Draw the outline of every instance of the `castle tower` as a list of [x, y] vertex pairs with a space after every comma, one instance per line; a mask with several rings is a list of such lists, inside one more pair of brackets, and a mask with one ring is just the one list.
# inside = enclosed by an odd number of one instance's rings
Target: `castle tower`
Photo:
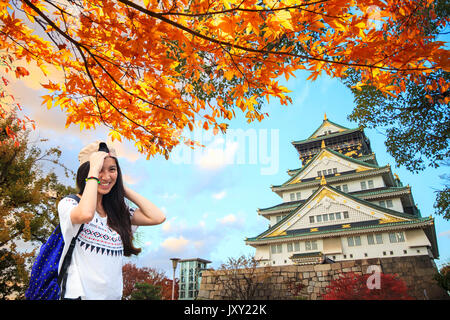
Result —
[[393, 173], [389, 164], [383, 166], [379, 165], [362, 128], [350, 129], [332, 122], [325, 116], [323, 122], [308, 139], [291, 142], [298, 152], [303, 167], [288, 171], [289, 179], [283, 184], [271, 187], [272, 191], [282, 198], [282, 203], [268, 208], [258, 209], [258, 213], [269, 220], [269, 228], [257, 236], [246, 239], [246, 244], [256, 248], [255, 258], [261, 259], [261, 265], [277, 266], [281, 265], [306, 264], [363, 259], [427, 255], [433, 260], [439, 257], [433, 217], [422, 217], [415, 203], [409, 185], [404, 187], [397, 175]]

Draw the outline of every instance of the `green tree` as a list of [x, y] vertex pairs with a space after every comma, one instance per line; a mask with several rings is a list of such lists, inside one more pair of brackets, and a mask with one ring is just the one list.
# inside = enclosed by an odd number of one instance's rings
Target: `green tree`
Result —
[[[382, 92], [368, 83], [362, 83], [360, 72], [352, 70], [347, 72], [347, 76], [342, 82], [352, 90], [356, 106], [348, 118], [367, 128], [374, 128], [385, 134], [386, 138], [385, 143], [388, 153], [395, 159], [397, 166], [403, 166], [408, 170], [415, 173], [419, 172], [428, 167], [436, 168], [445, 164], [450, 157], [449, 139], [450, 135], [450, 73], [443, 70], [436, 70], [423, 76], [420, 84], [410, 80], [400, 78], [390, 85], [400, 88], [396, 95], [390, 95]], [[424, 12], [416, 12], [423, 16], [422, 24], [425, 35], [430, 36], [436, 41], [440, 34], [445, 33], [436, 23], [440, 18], [450, 16], [450, 2], [441, 0], [435, 0], [435, 14], [431, 15]], [[449, 210], [449, 204], [450, 192], [447, 184], [442, 190], [438, 190], [435, 204], [436, 214], [443, 214], [445, 219], [450, 219]]]
[[161, 292], [161, 286], [149, 284], [150, 283], [136, 283], [135, 285], [135, 289], [132, 293], [130, 299], [131, 300], [161, 300], [162, 297]]
[[[48, 167], [48, 163], [62, 167], [66, 176], [74, 174], [59, 161], [61, 153], [56, 147], [41, 151], [38, 144], [43, 142], [42, 138], [36, 143], [30, 142], [29, 131], [20, 129], [13, 121], [12, 116], [0, 121], [0, 274], [0, 298], [5, 298], [13, 293], [19, 298], [23, 297], [29, 278], [29, 274], [33, 259], [37, 253], [37, 249], [44, 243], [59, 221], [56, 204], [63, 196], [76, 191], [74, 188], [66, 186], [59, 182], [58, 176], [53, 171], [54, 167]], [[17, 134], [15, 138], [19, 143], [17, 144], [6, 132], [7, 126]]]
[[[441, 214], [442, 214], [445, 219], [450, 220], [450, 174], [443, 174], [439, 176], [444, 182], [444, 188], [445, 189], [436, 191], [437, 195], [435, 204], [434, 205], [435, 210]], [[450, 159], [447, 159], [447, 160], [444, 165], [447, 167], [450, 167]]]
[[449, 262], [442, 266], [442, 267], [439, 271], [434, 277], [434, 278], [442, 288], [446, 290], [448, 293], [450, 290], [450, 262]]

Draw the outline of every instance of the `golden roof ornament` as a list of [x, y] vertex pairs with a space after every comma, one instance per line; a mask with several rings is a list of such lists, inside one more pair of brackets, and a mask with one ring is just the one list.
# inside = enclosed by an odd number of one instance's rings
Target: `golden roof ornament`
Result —
[[322, 140], [321, 146], [321, 150], [322, 149], [326, 148], [325, 141], [326, 140]]
[[321, 186], [326, 185], [327, 185], [327, 180], [326, 182], [325, 176], [322, 176], [320, 184]]
[[324, 121], [328, 120], [327, 119], [326, 113], [324, 113]]

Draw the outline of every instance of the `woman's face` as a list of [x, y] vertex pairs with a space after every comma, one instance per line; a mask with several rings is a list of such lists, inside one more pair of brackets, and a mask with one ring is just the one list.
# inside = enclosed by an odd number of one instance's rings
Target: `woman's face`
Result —
[[115, 159], [110, 157], [106, 157], [104, 161], [103, 166], [99, 174], [99, 177], [100, 183], [98, 186], [98, 193], [104, 195], [108, 194], [109, 193], [116, 182], [118, 173], [117, 165]]

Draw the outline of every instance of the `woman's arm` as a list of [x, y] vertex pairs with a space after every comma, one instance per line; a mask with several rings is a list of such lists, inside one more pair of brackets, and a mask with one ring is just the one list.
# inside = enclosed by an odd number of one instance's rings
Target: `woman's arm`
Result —
[[125, 193], [125, 197], [131, 201], [139, 207], [134, 213], [134, 214], [130, 222], [134, 225], [143, 226], [156, 225], [160, 224], [164, 222], [166, 218], [164, 214], [160, 209], [147, 199], [124, 185]]
[[[97, 202], [98, 182], [95, 180], [87, 180], [86, 184], [78, 206], [73, 209], [70, 213], [71, 220], [73, 224], [81, 224], [90, 222], [93, 218], [96, 210]], [[90, 167], [88, 177], [98, 177], [103, 165], [104, 160], [108, 153], [101, 151], [92, 153], [89, 159], [90, 163]]]

